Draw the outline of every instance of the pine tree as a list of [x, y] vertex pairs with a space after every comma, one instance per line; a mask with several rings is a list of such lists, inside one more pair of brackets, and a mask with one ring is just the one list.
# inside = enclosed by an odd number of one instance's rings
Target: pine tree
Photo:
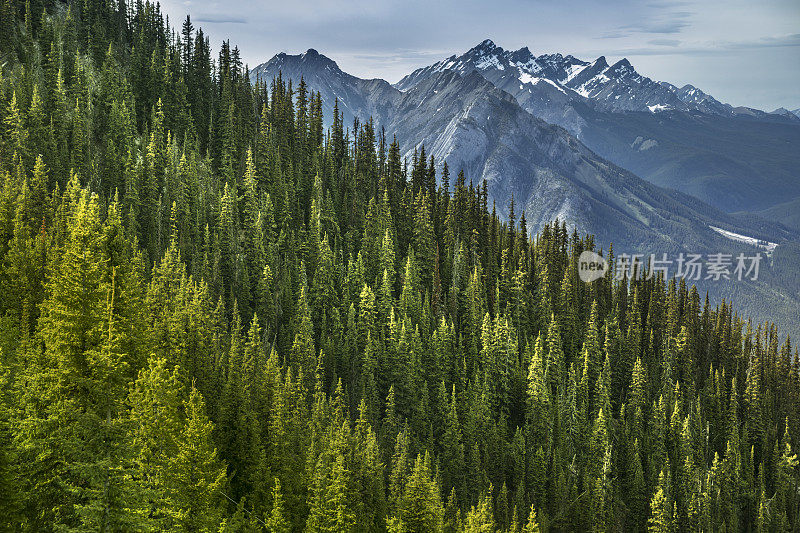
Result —
[[290, 361], [302, 374], [308, 381], [312, 378], [316, 364], [316, 354], [313, 325], [311, 321], [310, 311], [305, 286], [300, 290], [300, 299], [298, 303], [296, 321], [297, 327], [292, 346], [290, 356]]
[[218, 527], [223, 513], [223, 497], [226, 486], [225, 466], [219, 461], [212, 439], [213, 424], [207, 417], [205, 411], [205, 403], [199, 392], [193, 387], [184, 405], [186, 421], [176, 440], [177, 452], [174, 458], [170, 458], [167, 467], [167, 498], [169, 502], [169, 512], [173, 525], [172, 530], [189, 532], [208, 530]]
[[464, 449], [456, 402], [456, 391], [454, 385], [445, 421], [445, 430], [442, 438], [443, 449], [440, 461], [441, 465], [442, 484], [444, 491], [455, 490], [457, 494], [464, 495]]
[[387, 520], [387, 527], [392, 533], [409, 532], [441, 532], [443, 527], [444, 509], [439, 492], [430, 470], [430, 456], [418, 455], [410, 475], [397, 504], [397, 514]]
[[28, 137], [28, 130], [25, 128], [23, 116], [19, 106], [16, 90], [14, 92], [5, 113], [4, 120], [8, 145], [6, 156], [8, 161], [15, 159], [24, 161], [27, 155]]
[[491, 490], [489, 495], [484, 495], [480, 500], [477, 505], [472, 507], [466, 515], [464, 526], [465, 533], [488, 533], [496, 530], [495, 520], [493, 516], [491, 498]]
[[526, 524], [521, 533], [540, 533], [541, 531], [540, 525], [537, 521], [536, 509], [532, 506], [530, 510]]
[[289, 533], [291, 530], [290, 524], [285, 517], [285, 504], [281, 490], [281, 485], [279, 479], [275, 477], [273, 489], [273, 493], [272, 509], [266, 522], [266, 528], [269, 533]]
[[149, 527], [171, 527], [171, 503], [169, 495], [174, 486], [171, 482], [171, 467], [178, 453], [182, 423], [180, 416], [182, 389], [178, 370], [169, 371], [164, 359], [151, 359], [147, 368], [141, 370], [128, 399], [130, 407], [128, 430], [128, 441], [132, 444], [131, 467], [137, 495], [142, 503], [131, 511]]
[[33, 466], [31, 502], [42, 510], [37, 520], [70, 528], [82, 522], [88, 527], [104, 527], [125, 522], [121, 490], [121, 472], [116, 467], [121, 453], [118, 428], [128, 363], [120, 352], [124, 332], [118, 329], [115, 299], [118, 289], [113, 269], [108, 271], [109, 258], [104, 254], [98, 202], [97, 197], [72, 182], [70, 190], [70, 229], [57, 260], [51, 265], [51, 275], [46, 287], [48, 297], [42, 305], [40, 332], [43, 353], [29, 361], [29, 386], [23, 391], [21, 402], [34, 415], [26, 417], [17, 432]]
[[669, 489], [669, 482], [663, 470], [659, 477], [659, 481], [655, 492], [651, 500], [650, 506], [651, 510], [651, 516], [648, 522], [648, 531], [651, 533], [670, 533], [674, 531], [673, 512], [673, 504], [670, 498]]
[[[350, 531], [355, 523], [355, 517], [350, 496], [350, 480], [351, 472], [345, 463], [345, 459], [341, 451], [329, 457], [321, 456], [315, 467], [315, 475], [310, 493], [310, 512], [305, 531], [314, 532], [339, 532]], [[336, 446], [335, 441], [331, 446]]]

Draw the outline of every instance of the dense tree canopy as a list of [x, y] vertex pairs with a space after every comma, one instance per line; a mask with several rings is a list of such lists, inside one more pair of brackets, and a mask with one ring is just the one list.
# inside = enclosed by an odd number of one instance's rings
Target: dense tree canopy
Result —
[[577, 278], [577, 256], [597, 245], [557, 220], [531, 239], [523, 215], [503, 223], [488, 204], [487, 188], [459, 172], [451, 185], [450, 170], [420, 148], [410, 161], [402, 161], [398, 141], [370, 122], [345, 125], [337, 109], [331, 129], [324, 130], [320, 96], [302, 80], [273, 79], [251, 84], [237, 48], [225, 41], [214, 58], [208, 38], [187, 19], [177, 32], [151, 2], [3, 0], [0, 14], [0, 530], [17, 531], [482, 531], [794, 531], [800, 528], [800, 368], [796, 347], [770, 324], [750, 324], [726, 301], [715, 307], [685, 283], [654, 277], [616, 281], [609, 275], [588, 285]]

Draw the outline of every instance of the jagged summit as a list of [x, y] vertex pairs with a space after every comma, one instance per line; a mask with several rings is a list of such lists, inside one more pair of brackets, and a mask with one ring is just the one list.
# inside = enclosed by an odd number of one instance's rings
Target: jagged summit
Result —
[[625, 57], [617, 62], [610, 66], [608, 70], [610, 74], [619, 79], [619, 78], [628, 77], [628, 76], [642, 78], [635, 70], [629, 61]]
[[293, 78], [298, 65], [304, 65], [306, 69], [311, 70], [312, 65], [314, 70], [322, 72], [325, 71], [336, 77], [349, 76], [340, 69], [335, 61], [320, 53], [315, 48], [310, 48], [300, 54], [289, 54], [285, 52], [278, 53], [265, 63], [259, 65], [250, 71], [250, 77], [252, 82], [262, 79], [266, 80], [271, 79], [273, 73], [280, 71], [287, 77]]
[[541, 104], [557, 104], [566, 97], [570, 101], [590, 103], [599, 109], [614, 111], [641, 111], [653, 113], [670, 110], [686, 111], [693, 110], [712, 114], [731, 115], [731, 108], [694, 88], [679, 88], [667, 83], [655, 81], [638, 73], [630, 61], [624, 57], [611, 65], [603, 54], [592, 61], [584, 61], [573, 56], [556, 53], [535, 56], [527, 46], [514, 51], [505, 50], [490, 39], [486, 39], [461, 55], [454, 55], [427, 67], [417, 69], [394, 86], [404, 92], [435, 72], [453, 70], [463, 73], [476, 70], [498, 87], [509, 92], [523, 103], [531, 99]]
[[486, 39], [480, 43], [473, 48], [473, 50], [481, 50], [492, 51], [498, 48], [496, 44], [490, 39]]

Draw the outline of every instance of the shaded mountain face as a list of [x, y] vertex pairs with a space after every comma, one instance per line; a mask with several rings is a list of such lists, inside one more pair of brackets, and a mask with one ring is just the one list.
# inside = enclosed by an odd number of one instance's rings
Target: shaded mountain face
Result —
[[574, 105], [569, 108], [578, 118], [570, 123], [560, 122], [596, 153], [657, 185], [675, 189], [696, 197], [725, 212], [758, 211], [800, 196], [800, 124], [787, 121], [768, 121], [746, 116], [725, 116], [695, 112], [633, 113], [611, 113], [599, 111], [583, 105]]
[[665, 82], [657, 82], [638, 74], [626, 58], [610, 66], [602, 56], [591, 63], [558, 54], [534, 56], [525, 48], [515, 51], [505, 51], [490, 41], [485, 41], [461, 56], [454, 56], [414, 72], [395, 85], [405, 91], [433, 74], [445, 70], [478, 73], [498, 88], [512, 95], [526, 111], [550, 123], [562, 126], [600, 156], [656, 184], [690, 194], [725, 212], [758, 211], [800, 196], [800, 121], [791, 113], [769, 113], [745, 107], [732, 108], [690, 84], [680, 88]]
[[[609, 152], [636, 131], [656, 131], [671, 113], [598, 111], [583, 95], [564, 108], [564, 116], [580, 126], [581, 140], [565, 128], [546, 122], [521, 106], [518, 98], [500, 89], [476, 69], [441, 69], [422, 77], [402, 91], [381, 80], [363, 80], [342, 72], [333, 62], [310, 51], [300, 55], [280, 55], [253, 70], [251, 77], [269, 80], [280, 74], [297, 82], [302, 75], [311, 90], [320, 91], [328, 121], [336, 98], [347, 122], [352, 117], [364, 121], [373, 118], [378, 128], [384, 128], [389, 139], [396, 135], [404, 155], [410, 159], [418, 145], [424, 143], [427, 155], [433, 155], [438, 165], [446, 160], [453, 174], [463, 168], [468, 181], [478, 184], [486, 179], [489, 196], [504, 219], [513, 196], [517, 215], [524, 209], [529, 227], [534, 233], [555, 218], [567, 221], [570, 228], [595, 235], [598, 243], [613, 243], [616, 253], [720, 253], [753, 253], [755, 249], [712, 229], [711, 225], [736, 234], [780, 244], [772, 256], [785, 265], [800, 260], [800, 239], [796, 230], [754, 216], [725, 213], [685, 193], [656, 186], [604, 158], [581, 141], [584, 136], [599, 146], [608, 146]], [[795, 279], [766, 268], [757, 282], [697, 282], [701, 291], [707, 290], [716, 302], [735, 293], [748, 312], [758, 320], [769, 318], [794, 327], [800, 308], [800, 292]], [[546, 65], [555, 72], [575, 71], [582, 66], [573, 59], [553, 56]], [[633, 138], [625, 143], [629, 150], [645, 155], [658, 146], [653, 138]], [[533, 86], [572, 98], [575, 91], [539, 80]], [[646, 117], [644, 124], [610, 121], [626, 117]], [[603, 132], [603, 120], [609, 133], [606, 139], [592, 137], [589, 132]], [[739, 119], [694, 113], [701, 116], [730, 121]], [[695, 114], [673, 111], [691, 119]], [[683, 130], [679, 128], [672, 135], [679, 138]], [[545, 95], [538, 101], [548, 103]], [[772, 302], [767, 310], [762, 304]]]
[[800, 231], [800, 196], [790, 201], [778, 204], [762, 211], [757, 212], [758, 215], [768, 220], [779, 222], [790, 228]]

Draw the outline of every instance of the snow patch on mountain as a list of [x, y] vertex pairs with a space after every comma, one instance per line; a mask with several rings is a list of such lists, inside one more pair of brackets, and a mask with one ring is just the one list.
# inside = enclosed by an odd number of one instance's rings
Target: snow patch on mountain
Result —
[[540, 82], [544, 82], [549, 84], [564, 94], [567, 94], [563, 87], [558, 83], [546, 78], [534, 77], [526, 72], [520, 73], [519, 80], [523, 85], [519, 85], [521, 90], [525, 84], [530, 84], [535, 85]]
[[589, 98], [593, 96], [593, 93], [597, 91], [599, 87], [610, 81], [610, 78], [603, 73], [600, 73], [574, 89], [579, 94], [585, 97]]
[[729, 231], [710, 225], [709, 227], [716, 232], [731, 240], [751, 245], [766, 251], [769, 256], [777, 247], [779, 245], [776, 243], [763, 240]]
[[476, 67], [483, 70], [490, 68], [496, 68], [500, 70], [505, 70], [504, 66], [495, 55], [484, 56], [484, 57], [476, 63]]
[[562, 83], [566, 83], [573, 79], [576, 76], [585, 69], [587, 65], [581, 63], [577, 63], [569, 66], [566, 70], [566, 76], [559, 80]]

